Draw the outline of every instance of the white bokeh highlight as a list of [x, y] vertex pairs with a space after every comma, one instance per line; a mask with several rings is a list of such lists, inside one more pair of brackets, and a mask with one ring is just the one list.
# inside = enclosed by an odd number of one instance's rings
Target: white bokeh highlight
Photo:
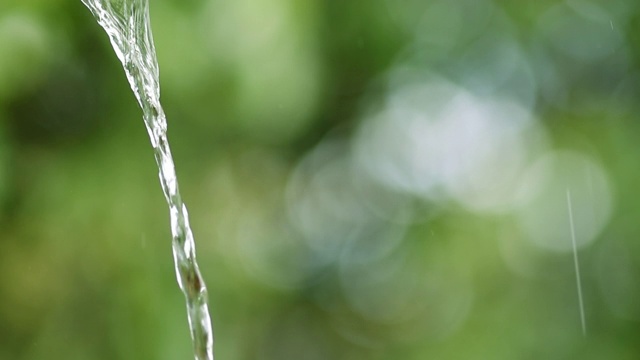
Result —
[[356, 153], [359, 161], [371, 176], [392, 189], [433, 201], [453, 199], [470, 210], [480, 212], [505, 212], [512, 208], [516, 200], [515, 192], [519, 184], [521, 174], [528, 164], [531, 156], [546, 147], [546, 136], [529, 112], [515, 102], [490, 98], [480, 98], [451, 83], [441, 80], [415, 84], [401, 85], [389, 97], [386, 107], [368, 118], [358, 133], [356, 140]]
[[582, 248], [592, 243], [607, 224], [611, 215], [613, 199], [612, 191], [604, 168], [594, 160], [581, 153], [570, 151], [554, 151], [544, 155], [529, 168], [523, 177], [520, 192], [521, 205], [515, 214], [520, 227], [534, 245], [549, 250], [560, 252], [572, 252], [571, 231], [566, 192], [570, 193], [577, 248]]

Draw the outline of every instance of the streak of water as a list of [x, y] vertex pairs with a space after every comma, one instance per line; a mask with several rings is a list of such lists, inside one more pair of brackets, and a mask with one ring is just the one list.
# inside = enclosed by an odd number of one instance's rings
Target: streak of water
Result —
[[108, 35], [117, 56], [122, 63], [128, 80], [138, 102], [143, 111], [143, 117], [154, 151], [155, 158], [158, 165], [161, 185], [170, 210], [173, 255], [178, 283], [186, 298], [188, 318], [195, 356], [197, 360], [213, 360], [213, 336], [207, 301], [207, 289], [200, 273], [196, 259], [194, 239], [189, 224], [187, 209], [180, 196], [175, 169], [166, 134], [167, 129], [166, 118], [160, 103], [159, 75], [157, 59], [150, 26], [148, 0], [82, 0]]
[[581, 278], [578, 257], [574, 222], [573, 217], [571, 194], [568, 188], [566, 192], [569, 221], [572, 242], [573, 248], [574, 262], [576, 277], [577, 291], [579, 303], [579, 308], [581, 320], [582, 331], [583, 335], [586, 335], [586, 323], [585, 316], [581, 283]]

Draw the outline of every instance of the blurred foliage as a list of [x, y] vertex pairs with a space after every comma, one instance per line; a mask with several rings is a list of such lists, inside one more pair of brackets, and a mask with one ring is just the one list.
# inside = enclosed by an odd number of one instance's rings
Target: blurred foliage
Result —
[[[160, 67], [162, 95], [183, 196], [189, 206], [201, 267], [208, 284], [218, 359], [637, 359], [640, 315], [640, 264], [638, 187], [640, 71], [640, 7], [636, 1], [557, 0], [518, 2], [482, 0], [325, 1], [260, 0], [151, 0], [151, 15]], [[108, 40], [80, 1], [2, 0], [0, 10], [0, 359], [185, 359], [191, 356], [184, 306], [172, 267], [168, 216], [141, 116]], [[571, 238], [572, 221], [578, 249], [587, 333], [582, 334]]]

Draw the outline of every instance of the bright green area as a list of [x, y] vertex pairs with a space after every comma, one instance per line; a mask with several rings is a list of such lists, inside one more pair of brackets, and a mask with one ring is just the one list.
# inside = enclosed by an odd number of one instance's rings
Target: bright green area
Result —
[[[151, 17], [160, 67], [162, 96], [183, 197], [189, 208], [201, 269], [209, 289], [217, 359], [373, 359], [636, 359], [640, 357], [640, 187], [640, 71], [640, 4], [633, 0], [608, 1], [372, 0], [339, 1], [253, 0], [151, 0]], [[4, 0], [0, 3], [0, 359], [187, 359], [192, 357], [183, 301], [173, 271], [168, 215], [140, 111], [106, 36], [80, 1]], [[570, 191], [579, 254], [587, 336], [582, 334], [565, 188]], [[531, 115], [531, 126], [514, 137], [510, 126], [522, 119], [514, 113]], [[552, 171], [539, 164], [557, 164], [559, 177], [543, 187]], [[553, 158], [553, 150], [571, 151], [575, 156]], [[374, 126], [384, 119], [391, 121], [382, 131]]]

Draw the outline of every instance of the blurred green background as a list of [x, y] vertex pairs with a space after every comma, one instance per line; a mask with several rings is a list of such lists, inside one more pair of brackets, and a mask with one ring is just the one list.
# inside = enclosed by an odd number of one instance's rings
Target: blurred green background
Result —
[[[189, 207], [200, 266], [209, 288], [218, 359], [640, 359], [640, 204], [640, 137], [640, 5], [637, 1], [361, 0], [344, 1], [244, 0], [151, 0], [151, 17], [160, 67], [162, 96], [183, 197]], [[192, 357], [184, 303], [173, 273], [168, 214], [141, 114], [105, 34], [79, 0], [1, 0], [0, 13], [0, 359], [187, 359]], [[586, 330], [582, 329], [571, 233], [578, 248]]]

